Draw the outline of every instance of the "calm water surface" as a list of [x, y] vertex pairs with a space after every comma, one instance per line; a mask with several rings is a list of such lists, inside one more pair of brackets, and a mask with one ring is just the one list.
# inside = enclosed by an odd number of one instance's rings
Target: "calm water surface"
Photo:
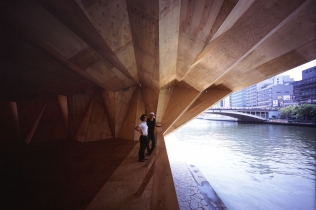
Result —
[[165, 138], [170, 161], [183, 161], [197, 166], [230, 210], [256, 209], [261, 210], [315, 210], [315, 178], [316, 156], [315, 146], [316, 132], [315, 128], [303, 127], [260, 124], [238, 124], [234, 122], [212, 121], [196, 119]]

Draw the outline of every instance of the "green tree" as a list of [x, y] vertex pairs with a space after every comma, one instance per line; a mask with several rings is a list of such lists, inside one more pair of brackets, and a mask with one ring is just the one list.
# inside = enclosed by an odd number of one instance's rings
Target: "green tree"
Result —
[[282, 119], [286, 119], [284, 118], [289, 119], [287, 118], [293, 115], [295, 111], [295, 107], [291, 106], [286, 106], [288, 107], [284, 107], [279, 110], [280, 112], [280, 116]]
[[316, 106], [315, 106], [311, 104], [302, 104], [304, 105], [297, 106], [295, 110], [296, 110], [297, 116], [304, 118], [302, 119], [307, 119], [309, 120], [314, 117], [316, 116]]
[[316, 116], [316, 106], [315, 106], [312, 104], [304, 104], [300, 106], [297, 112], [297, 115], [303, 117], [303, 119], [307, 119], [310, 120], [311, 118]]

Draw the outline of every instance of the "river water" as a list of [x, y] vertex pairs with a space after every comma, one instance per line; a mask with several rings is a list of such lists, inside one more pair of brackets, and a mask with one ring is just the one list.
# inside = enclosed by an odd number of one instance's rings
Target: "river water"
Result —
[[316, 129], [310, 127], [288, 126], [261, 124], [238, 124], [237, 122], [213, 121], [199, 119], [195, 119], [165, 138], [169, 159], [171, 161], [182, 161], [188, 164], [193, 164], [197, 166], [225, 204], [229, 210], [316, 210], [315, 199], [316, 151], [315, 147], [316, 141]]

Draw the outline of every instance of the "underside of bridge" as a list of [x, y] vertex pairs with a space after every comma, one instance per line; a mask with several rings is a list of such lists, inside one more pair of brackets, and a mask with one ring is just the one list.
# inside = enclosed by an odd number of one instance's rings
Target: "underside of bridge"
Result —
[[[62, 155], [67, 150], [54, 144], [74, 143], [97, 151], [98, 146], [91, 146], [93, 142], [104, 142], [107, 154], [116, 153], [111, 155], [111, 161], [102, 166], [104, 171], [111, 164], [111, 169], [98, 184], [94, 184], [95, 190], [77, 207], [83, 209], [90, 203], [90, 209], [105, 209], [104, 205], [113, 209], [123, 208], [148, 209], [173, 209], [176, 199], [163, 137], [183, 125], [230, 93], [241, 89], [315, 59], [316, 55], [316, 0], [125, 0], [45, 0], [15, 1], [3, 0], [0, 4], [2, 9], [0, 24], [1, 29], [0, 92], [0, 136], [2, 148], [8, 149], [6, 159], [0, 160], [7, 166], [6, 170], [8, 180], [15, 169], [12, 164], [23, 165], [20, 159], [14, 159], [13, 154], [22, 157], [38, 154], [37, 158], [46, 157], [42, 151], [43, 145], [51, 155], [59, 160], [55, 162], [56, 168], [63, 164]], [[152, 166], [141, 168], [141, 175], [130, 172], [132, 158], [136, 161], [137, 146], [136, 141], [140, 135], [132, 129], [139, 123], [140, 114], [152, 112], [156, 112], [158, 144]], [[53, 197], [59, 201], [60, 207], [64, 207], [81, 199], [84, 194], [80, 194], [76, 197]], [[26, 193], [11, 202], [18, 203], [41, 194], [40, 188], [34, 187], [33, 193]], [[81, 171], [71, 176], [81, 177], [86, 184], [81, 187], [73, 188], [78, 192], [88, 188], [90, 180], [85, 179], [87, 171]], [[143, 182], [144, 193], [147, 203], [145, 208], [140, 195], [135, 197], [134, 193]], [[91, 156], [95, 151], [91, 149], [90, 155], [78, 154], [77, 166], [81, 161], [95, 161]], [[62, 187], [56, 189], [47, 196], [59, 194], [61, 190], [69, 190], [63, 181]], [[112, 193], [111, 189], [121, 189], [119, 196], [107, 197]], [[19, 186], [30, 186], [16, 174], [15, 179], [20, 181]], [[40, 170], [34, 166], [24, 172], [29, 174]], [[43, 209], [47, 203], [43, 201], [33, 205]], [[122, 153], [113, 142], [122, 141]], [[41, 168], [50, 167], [43, 158]], [[36, 162], [34, 158], [30, 158], [28, 164]], [[118, 203], [124, 199], [125, 207]], [[68, 149], [68, 156], [74, 150]], [[9, 181], [2, 178], [1, 183]], [[99, 196], [103, 188], [103, 196]]]

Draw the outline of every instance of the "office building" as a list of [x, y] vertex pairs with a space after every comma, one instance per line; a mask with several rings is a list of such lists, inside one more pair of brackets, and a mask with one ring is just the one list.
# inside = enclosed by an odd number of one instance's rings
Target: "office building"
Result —
[[243, 89], [239, 91], [235, 92], [230, 95], [231, 97], [230, 96], [230, 101], [231, 107], [246, 107], [246, 97], [247, 91], [245, 90], [248, 88]]
[[275, 76], [251, 86], [231, 94], [231, 107], [258, 107], [262, 108], [280, 106], [288, 105], [293, 103], [293, 85], [294, 79], [287, 75], [280, 76]]
[[274, 107], [281, 107], [292, 104], [293, 102], [293, 85], [290, 85], [278, 84], [276, 85], [271, 85], [257, 90], [257, 107], [263, 108]]
[[293, 83], [293, 89], [295, 97], [295, 102], [301, 104], [307, 103], [316, 104], [316, 66], [302, 71], [302, 79], [301, 81], [297, 81]]

